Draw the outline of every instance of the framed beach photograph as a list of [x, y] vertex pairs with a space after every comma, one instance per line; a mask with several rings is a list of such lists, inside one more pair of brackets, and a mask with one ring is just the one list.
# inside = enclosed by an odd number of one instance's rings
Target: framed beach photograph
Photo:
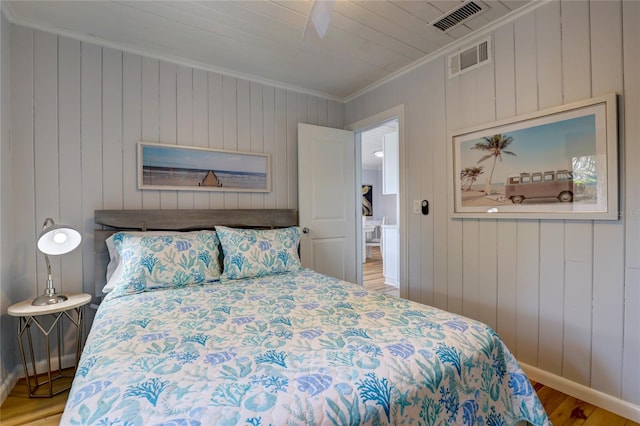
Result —
[[138, 189], [173, 190], [252, 192], [270, 192], [271, 186], [270, 154], [254, 153], [210, 149], [197, 147], [138, 142]]
[[453, 217], [494, 218], [587, 219], [618, 220], [617, 118], [615, 93], [599, 97], [482, 126], [455, 132], [451, 137], [453, 188], [451, 211]]

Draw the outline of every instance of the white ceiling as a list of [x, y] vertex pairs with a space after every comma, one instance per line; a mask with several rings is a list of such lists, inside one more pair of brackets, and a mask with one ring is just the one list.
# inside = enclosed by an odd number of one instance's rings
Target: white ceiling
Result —
[[83, 40], [253, 80], [314, 94], [332, 99], [343, 100], [438, 51], [477, 30], [528, 4], [532, 0], [484, 0], [487, 10], [444, 33], [429, 24], [435, 19], [461, 4], [463, 0], [337, 0], [326, 37], [321, 40], [315, 33], [303, 42], [302, 35], [312, 0], [150, 1], [3, 1], [6, 16], [11, 22]]
[[379, 126], [366, 131], [362, 132], [361, 137], [361, 159], [362, 169], [372, 169], [379, 170], [382, 166], [382, 158], [376, 157], [373, 152], [382, 150], [383, 144], [383, 136], [398, 130], [398, 125], [396, 120], [382, 124]]

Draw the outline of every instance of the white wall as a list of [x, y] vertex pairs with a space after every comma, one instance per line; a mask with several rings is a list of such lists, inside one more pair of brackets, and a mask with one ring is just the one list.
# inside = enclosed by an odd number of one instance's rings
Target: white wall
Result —
[[[10, 240], [11, 236], [10, 227], [11, 210], [7, 206], [11, 205], [11, 173], [9, 127], [9, 102], [10, 98], [9, 83], [9, 44], [10, 40], [9, 25], [3, 14], [0, 14], [0, 207], [0, 258], [0, 348], [15, 348], [16, 337], [15, 332], [16, 328], [15, 319], [8, 317], [6, 313], [7, 309], [12, 303], [14, 291], [10, 283]], [[17, 361], [17, 352], [0, 349], [0, 401], [3, 401], [15, 379], [11, 377], [12, 370]]]
[[[631, 1], [553, 1], [493, 31], [494, 62], [450, 80], [446, 75], [446, 54], [348, 103], [344, 114], [348, 124], [401, 104], [405, 104], [406, 127], [407, 200], [426, 199], [432, 204], [429, 216], [408, 214], [408, 298], [480, 319], [495, 328], [521, 362], [636, 405], [640, 400], [640, 202], [640, 82], [640, 3]], [[448, 132], [584, 99], [614, 91], [620, 94], [620, 180], [622, 219], [618, 221], [522, 220], [451, 220], [447, 208], [447, 186]]]
[[[2, 204], [2, 217], [12, 215], [13, 241], [10, 256], [10, 278], [8, 286], [11, 303], [35, 296], [43, 291], [46, 281], [44, 260], [35, 247], [35, 239], [45, 218], [52, 217], [57, 222], [72, 225], [83, 232], [82, 248], [60, 258], [52, 259], [55, 286], [60, 291], [94, 293], [94, 209], [290, 208], [297, 208], [297, 122], [342, 128], [345, 107], [340, 103], [152, 59], [17, 26], [11, 26], [11, 150], [12, 177], [14, 190], [11, 202]], [[183, 191], [141, 191], [136, 189], [136, 143], [140, 140], [165, 143], [268, 153], [272, 155], [272, 190], [269, 194], [231, 193], [198, 193]], [[2, 362], [14, 355], [15, 347], [2, 346]], [[7, 362], [9, 370], [15, 366]]]

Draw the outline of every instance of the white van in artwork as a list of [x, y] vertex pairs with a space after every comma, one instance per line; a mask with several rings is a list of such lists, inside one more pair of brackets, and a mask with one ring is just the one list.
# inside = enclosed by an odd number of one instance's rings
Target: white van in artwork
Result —
[[573, 202], [574, 192], [573, 172], [570, 170], [557, 170], [555, 171], [550, 171], [527, 173], [521, 173], [515, 176], [509, 176], [505, 185], [505, 199], [510, 200], [516, 204], [522, 203], [525, 199], [540, 198], [555, 198], [561, 202]]

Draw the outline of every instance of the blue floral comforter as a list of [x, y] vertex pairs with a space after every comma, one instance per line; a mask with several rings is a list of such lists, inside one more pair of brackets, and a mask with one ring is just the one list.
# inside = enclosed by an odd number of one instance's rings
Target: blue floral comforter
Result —
[[268, 277], [138, 294], [105, 301], [100, 306], [80, 361], [61, 424], [140, 425], [387, 425], [511, 425], [522, 419], [539, 426], [551, 424], [528, 380], [497, 334], [484, 324], [434, 308], [365, 290], [358, 286], [307, 270]]

